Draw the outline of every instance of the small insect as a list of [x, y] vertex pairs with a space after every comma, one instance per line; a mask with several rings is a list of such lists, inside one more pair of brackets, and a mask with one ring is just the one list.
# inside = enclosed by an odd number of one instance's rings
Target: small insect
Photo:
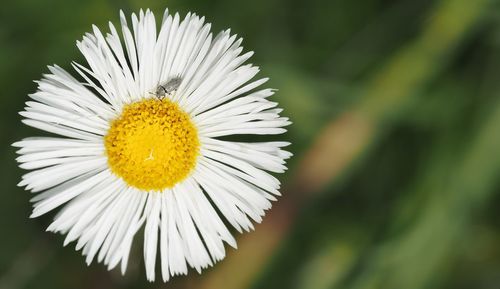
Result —
[[158, 85], [158, 86], [153, 94], [159, 99], [163, 99], [166, 95], [171, 96], [176, 92], [180, 85], [183, 79], [177, 76], [170, 79], [166, 82], [164, 84]]

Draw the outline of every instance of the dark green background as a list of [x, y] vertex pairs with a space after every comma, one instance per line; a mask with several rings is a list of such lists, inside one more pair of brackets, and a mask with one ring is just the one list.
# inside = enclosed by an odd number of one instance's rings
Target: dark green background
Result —
[[[297, 0], [215, 1], [211, 0], [141, 1], [18, 0], [1, 2], [0, 9], [0, 285], [1, 289], [34, 288], [301, 288], [312, 289], [335, 288], [363, 289], [462, 288], [500, 288], [500, 44], [500, 2], [491, 0]], [[38, 133], [20, 124], [18, 112], [35, 88], [34, 81], [47, 71], [46, 65], [55, 63], [69, 70], [72, 59], [84, 63], [74, 43], [95, 24], [107, 31], [107, 21], [118, 22], [119, 8], [128, 13], [151, 7], [159, 18], [165, 6], [184, 15], [190, 10], [206, 17], [216, 32], [229, 27], [244, 38], [245, 49], [257, 52], [251, 60], [262, 68], [262, 75], [271, 76], [270, 86], [280, 89], [275, 97], [293, 122], [284, 138], [292, 141], [291, 151], [295, 154], [288, 173], [279, 177], [285, 182], [283, 196], [276, 209], [285, 221], [281, 223], [273, 213], [263, 221], [276, 229], [278, 242], [273, 246], [269, 235], [258, 225], [252, 241], [271, 248], [270, 252], [250, 249], [253, 243], [241, 240], [239, 252], [229, 249], [231, 257], [201, 275], [191, 271], [187, 277], [177, 277], [169, 283], [148, 283], [145, 278], [140, 241], [136, 240], [127, 275], [122, 278], [117, 270], [108, 273], [102, 264], [85, 265], [83, 257], [70, 246], [62, 247], [63, 236], [44, 232], [54, 214], [30, 220], [29, 193], [16, 186], [22, 173], [16, 166], [12, 142]], [[240, 250], [260, 260], [238, 258]]]

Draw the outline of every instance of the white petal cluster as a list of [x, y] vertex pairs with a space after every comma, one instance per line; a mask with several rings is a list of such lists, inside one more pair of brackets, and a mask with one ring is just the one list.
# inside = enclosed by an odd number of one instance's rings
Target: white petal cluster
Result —
[[[260, 68], [246, 63], [253, 52], [242, 54], [241, 40], [226, 30], [214, 36], [204, 18], [190, 13], [182, 21], [178, 14], [172, 15], [165, 11], [159, 30], [153, 14], [149, 10], [132, 16], [130, 25], [122, 11], [120, 33], [110, 22], [106, 36], [96, 27], [76, 43], [89, 65], [72, 64], [78, 75], [79, 80], [58, 66], [49, 67], [50, 72], [38, 82], [38, 90], [30, 96], [22, 115], [25, 124], [53, 134], [49, 137], [30, 137], [14, 144], [18, 149], [20, 167], [30, 171], [24, 175], [19, 185], [34, 193], [32, 217], [37, 217], [57, 208], [61, 208], [48, 230], [66, 234], [65, 244], [75, 241], [77, 250], [82, 250], [88, 264], [95, 260], [102, 262], [110, 269], [121, 263], [122, 274], [126, 269], [130, 250], [135, 234], [144, 227], [144, 256], [147, 279], [153, 281], [158, 254], [162, 278], [166, 282], [171, 276], [187, 273], [189, 267], [195, 268], [198, 272], [225, 257], [224, 242], [236, 248], [236, 242], [223, 220], [240, 232], [253, 229], [252, 222], [259, 222], [279, 192], [280, 182], [269, 173], [281, 173], [286, 169], [284, 161], [292, 155], [283, 149], [288, 142], [238, 142], [219, 139], [231, 135], [263, 135], [282, 134], [289, 123], [288, 119], [280, 116], [281, 109], [267, 98], [275, 92], [271, 89], [258, 89], [267, 79], [254, 79]], [[146, 192], [130, 186], [109, 169], [103, 140], [110, 126], [111, 121], [119, 116], [124, 105], [150, 96], [155, 87], [173, 77], [180, 77], [182, 80], [176, 92], [168, 97], [190, 115], [198, 130], [200, 142], [200, 154], [193, 172], [183, 181], [161, 192]]]

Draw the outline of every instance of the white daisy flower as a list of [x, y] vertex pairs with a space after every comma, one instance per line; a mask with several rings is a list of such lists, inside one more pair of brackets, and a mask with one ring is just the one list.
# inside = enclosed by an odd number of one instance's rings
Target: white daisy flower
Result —
[[242, 53], [241, 40], [227, 30], [213, 37], [205, 18], [189, 13], [182, 21], [178, 14], [170, 15], [166, 10], [158, 32], [154, 15], [149, 10], [132, 16], [130, 28], [124, 13], [120, 13], [121, 37], [112, 23], [105, 37], [96, 26], [76, 44], [88, 63], [88, 67], [75, 63], [71, 64], [81, 79], [76, 78], [58, 66], [49, 67], [50, 72], [38, 82], [38, 89], [30, 98], [21, 114], [26, 125], [54, 134], [49, 137], [31, 137], [13, 144], [18, 150], [20, 167], [32, 171], [25, 174], [19, 184], [37, 195], [32, 198], [34, 208], [31, 217], [37, 217], [63, 206], [47, 230], [66, 234], [64, 245], [76, 240], [76, 250], [82, 250], [89, 265], [95, 258], [111, 269], [121, 263], [121, 272], [125, 273], [134, 236], [144, 226], [144, 257], [147, 280], [154, 281], [157, 252], [159, 247], [161, 274], [164, 281], [175, 275], [187, 274], [188, 266], [200, 271], [225, 257], [224, 241], [235, 248], [236, 243], [226, 224], [230, 225], [240, 232], [253, 229], [252, 221], [259, 222], [279, 192], [280, 182], [270, 174], [286, 171], [285, 160], [292, 155], [282, 149], [288, 142], [238, 142], [220, 138], [232, 135], [273, 135], [283, 133], [290, 122], [279, 115], [282, 110], [267, 98], [275, 92], [271, 89], [258, 89], [268, 78], [253, 80], [259, 69], [251, 64], [244, 64], [253, 52]]

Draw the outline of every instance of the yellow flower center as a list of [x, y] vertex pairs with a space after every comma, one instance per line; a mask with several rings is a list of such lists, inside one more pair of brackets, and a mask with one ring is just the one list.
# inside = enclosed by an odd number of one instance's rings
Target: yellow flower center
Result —
[[154, 98], [139, 101], [125, 106], [120, 116], [112, 122], [109, 130], [104, 140], [109, 166], [114, 173], [122, 178], [131, 186], [148, 191], [160, 191], [166, 188], [170, 188], [187, 177], [195, 165], [199, 149], [199, 141], [197, 131], [188, 114], [180, 109], [178, 105], [166, 99], [161, 100]]

